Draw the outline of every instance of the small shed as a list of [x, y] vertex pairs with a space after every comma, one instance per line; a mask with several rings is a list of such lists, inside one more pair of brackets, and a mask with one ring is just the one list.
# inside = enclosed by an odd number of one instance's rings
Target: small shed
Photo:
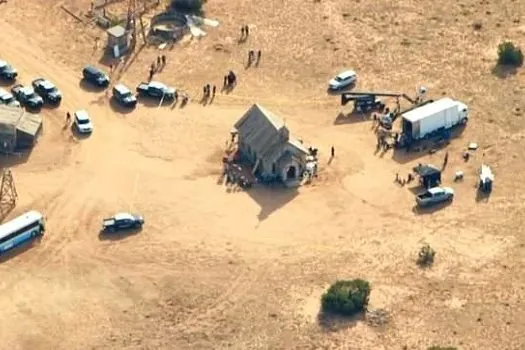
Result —
[[302, 142], [292, 136], [282, 120], [259, 105], [255, 103], [239, 120], [234, 126], [238, 132], [238, 145], [241, 158], [253, 166], [253, 172], [259, 177], [265, 181], [280, 180], [289, 187], [298, 186], [301, 182], [303, 173], [306, 171], [306, 165], [309, 152], [302, 143]]
[[42, 128], [42, 117], [39, 115], [29, 114], [25, 113], [21, 118], [16, 128], [16, 149], [25, 149], [33, 147]]
[[429, 164], [424, 165], [420, 164], [412, 169], [419, 177], [420, 182], [422, 186], [428, 189], [434, 187], [441, 185], [441, 170], [433, 165]]
[[17, 126], [24, 114], [23, 108], [0, 105], [0, 152], [5, 153], [13, 152], [16, 148], [17, 134]]
[[108, 39], [107, 44], [107, 49], [116, 57], [120, 57], [121, 55], [129, 50], [130, 42], [130, 34], [121, 24], [116, 26], [112, 27], [107, 30]]

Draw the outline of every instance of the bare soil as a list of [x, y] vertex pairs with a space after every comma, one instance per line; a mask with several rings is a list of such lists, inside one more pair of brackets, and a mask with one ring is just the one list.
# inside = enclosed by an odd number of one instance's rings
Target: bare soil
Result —
[[[84, 16], [90, 7], [88, 0], [12, 0], [0, 5], [0, 56], [20, 69], [20, 82], [27, 84], [38, 75], [51, 79], [65, 93], [59, 109], [43, 109], [44, 131], [31, 155], [0, 159], [0, 166], [12, 168], [20, 200], [7, 219], [33, 208], [47, 215], [48, 227], [46, 237], [3, 258], [0, 268], [1, 349], [403, 349], [425, 349], [431, 345], [449, 345], [464, 349], [525, 349], [524, 261], [525, 131], [525, 72], [495, 68], [497, 44], [507, 37], [525, 48], [525, 1], [418, 1], [268, 0], [263, 2], [214, 0], [206, 4], [206, 15], [221, 22], [201, 40], [184, 40], [169, 51], [146, 45], [111, 75], [131, 88], [147, 78], [148, 68], [160, 53], [167, 55], [167, 67], [155, 78], [188, 92], [192, 99], [186, 108], [141, 104], [130, 114], [111, 104], [109, 93], [88, 91], [80, 85], [81, 67], [89, 62], [103, 67], [110, 62], [94, 44], [97, 36], [103, 44], [107, 35]], [[469, 125], [449, 146], [432, 154], [376, 153], [372, 121], [356, 116], [335, 122], [338, 114], [351, 108], [340, 106], [339, 98], [325, 94], [328, 78], [348, 67], [359, 73], [358, 90], [414, 93], [419, 83], [429, 88], [429, 97], [449, 96], [467, 103], [472, 110]], [[284, 118], [292, 132], [321, 151], [320, 177], [311, 185], [292, 191], [256, 187], [249, 191], [233, 191], [218, 182], [222, 153], [232, 125], [252, 103], [259, 103]], [[380, 309], [388, 321], [379, 327], [357, 319], [333, 330], [319, 319], [320, 294], [336, 279], [366, 278], [372, 286], [370, 310]], [[415, 212], [411, 189], [394, 184], [395, 173], [405, 176], [419, 161], [441, 165], [446, 150], [450, 158], [443, 179], [457, 191], [453, 204], [430, 212]], [[124, 209], [143, 213], [147, 222], [141, 233], [109, 239], [98, 235], [102, 218]], [[91, 137], [78, 140], [64, 124], [66, 111], [88, 109], [96, 129]], [[230, 94], [219, 93], [211, 105], [198, 104], [204, 83], [222, 85], [223, 76], [231, 69], [237, 73], [240, 85]], [[493, 168], [497, 180], [490, 198], [476, 197], [476, 172], [483, 160]], [[422, 270], [414, 263], [422, 243], [429, 243], [437, 252], [433, 268]], [[249, 49], [263, 50], [259, 68], [244, 68]], [[460, 156], [470, 141], [481, 145], [467, 164]], [[251, 26], [248, 42], [237, 43], [243, 23]], [[465, 171], [464, 182], [451, 183], [456, 170]], [[62, 4], [80, 17], [81, 23], [61, 8]], [[337, 150], [335, 160], [328, 162], [331, 145]], [[122, 3], [110, 6], [124, 10]]]

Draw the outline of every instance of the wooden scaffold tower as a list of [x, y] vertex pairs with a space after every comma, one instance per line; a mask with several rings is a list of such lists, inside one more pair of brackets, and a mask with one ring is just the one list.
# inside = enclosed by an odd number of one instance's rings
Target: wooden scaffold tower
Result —
[[10, 169], [6, 169], [3, 171], [0, 190], [0, 203], [3, 207], [7, 205], [14, 206], [18, 198], [14, 180], [12, 173]]

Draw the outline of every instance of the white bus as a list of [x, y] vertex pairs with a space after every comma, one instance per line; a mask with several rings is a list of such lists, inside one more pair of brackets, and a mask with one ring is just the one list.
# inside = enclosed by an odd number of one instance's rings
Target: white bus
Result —
[[15, 218], [10, 221], [0, 225], [0, 254], [1, 254], [37, 236], [42, 236], [45, 231], [45, 221], [43, 215], [36, 211], [30, 211], [20, 216]]

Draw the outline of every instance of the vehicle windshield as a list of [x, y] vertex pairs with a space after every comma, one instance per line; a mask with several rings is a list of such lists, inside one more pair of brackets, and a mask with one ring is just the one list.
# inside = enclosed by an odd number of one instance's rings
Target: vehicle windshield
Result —
[[56, 87], [52, 86], [47, 86], [43, 89], [47, 92], [52, 92], [56, 91]]
[[339, 76], [336, 76], [335, 79], [337, 82], [340, 82], [344, 80], [344, 79]]
[[89, 120], [85, 119], [78, 119], [77, 117], [77, 123], [80, 125], [89, 124]]
[[121, 93], [121, 97], [124, 98], [131, 97], [132, 95], [133, 94], [129, 91], [127, 92], [125, 92]]

